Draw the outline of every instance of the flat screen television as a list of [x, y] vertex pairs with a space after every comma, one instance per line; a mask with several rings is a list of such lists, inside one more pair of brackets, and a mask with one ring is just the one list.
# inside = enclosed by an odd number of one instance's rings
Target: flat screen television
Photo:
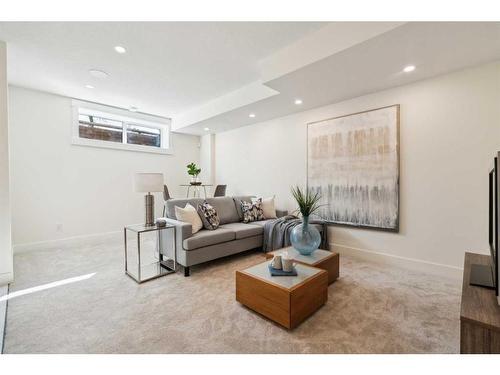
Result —
[[499, 225], [498, 216], [500, 208], [500, 180], [499, 169], [500, 151], [495, 155], [493, 166], [489, 173], [489, 245], [491, 257], [489, 266], [473, 264], [471, 268], [470, 284], [490, 288], [495, 290], [498, 303], [500, 304], [499, 293], [498, 241]]

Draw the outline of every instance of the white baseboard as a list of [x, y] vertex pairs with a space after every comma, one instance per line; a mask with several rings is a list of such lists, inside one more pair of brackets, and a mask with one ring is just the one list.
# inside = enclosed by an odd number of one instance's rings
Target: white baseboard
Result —
[[63, 248], [83, 244], [101, 243], [104, 241], [115, 241], [123, 236], [123, 231], [114, 231], [110, 232], [70, 237], [61, 239], [22, 244], [17, 244], [13, 246], [13, 250], [14, 254], [17, 254], [43, 250], [48, 250], [56, 248]]
[[395, 255], [369, 250], [356, 248], [341, 244], [333, 243], [329, 243], [330, 249], [339, 253], [357, 258], [381, 263], [394, 265], [405, 268], [418, 271], [437, 275], [458, 280], [462, 278], [463, 274], [463, 268], [458, 267], [412, 258], [403, 257]]

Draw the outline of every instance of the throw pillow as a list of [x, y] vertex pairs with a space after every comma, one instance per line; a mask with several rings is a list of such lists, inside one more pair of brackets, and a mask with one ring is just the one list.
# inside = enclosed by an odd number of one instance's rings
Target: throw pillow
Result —
[[177, 220], [191, 224], [192, 228], [192, 234], [196, 233], [203, 228], [203, 224], [195, 208], [187, 202], [185, 208], [180, 208], [182, 207], [175, 206], [175, 215]]
[[217, 212], [215, 208], [211, 205], [205, 201], [201, 204], [198, 205], [198, 213], [202, 221], [205, 228], [209, 230], [214, 230], [218, 228], [220, 224], [220, 220]]
[[262, 208], [262, 201], [260, 198], [251, 203], [247, 202], [241, 201], [241, 206], [243, 214], [243, 222], [245, 223], [264, 220], [264, 216]]
[[[277, 217], [274, 200], [274, 195], [273, 197], [265, 198], [258, 198], [261, 199], [262, 205], [263, 215], [265, 219], [276, 219]], [[257, 201], [257, 198], [252, 198], [253, 203]]]
[[239, 221], [243, 221], [243, 214], [241, 206], [241, 201], [250, 202], [251, 202], [251, 199], [255, 197], [252, 196], [234, 196], [233, 199], [239, 218]]

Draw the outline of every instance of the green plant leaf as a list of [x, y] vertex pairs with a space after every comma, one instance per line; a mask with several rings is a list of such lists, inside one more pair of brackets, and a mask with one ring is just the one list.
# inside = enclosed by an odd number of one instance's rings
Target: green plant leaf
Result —
[[200, 172], [201, 174], [201, 168], [198, 168], [196, 164], [192, 162], [191, 163], [187, 165], [188, 170], [188, 174], [192, 176], [197, 176]]
[[291, 192], [298, 205], [298, 209], [303, 216], [310, 216], [320, 208], [319, 201], [321, 200], [321, 196], [318, 192], [314, 192], [307, 188], [304, 192], [299, 186], [291, 187]]

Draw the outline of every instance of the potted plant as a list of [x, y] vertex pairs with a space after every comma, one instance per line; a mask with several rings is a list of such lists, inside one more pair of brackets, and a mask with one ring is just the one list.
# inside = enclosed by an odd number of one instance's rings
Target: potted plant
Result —
[[191, 176], [191, 180], [190, 184], [194, 185], [198, 185], [199, 184], [198, 180], [198, 176], [201, 172], [201, 168], [198, 167], [195, 163], [191, 162], [191, 163], [187, 165], [188, 170], [188, 174]]
[[314, 225], [309, 225], [309, 217], [316, 212], [320, 207], [319, 201], [321, 200], [321, 196], [318, 192], [314, 192], [308, 189], [304, 191], [297, 186], [291, 189], [292, 194], [299, 207], [298, 210], [302, 217], [302, 223], [294, 227], [290, 236], [290, 240], [293, 247], [303, 255], [310, 255], [318, 248], [321, 242], [321, 237], [319, 232]]

